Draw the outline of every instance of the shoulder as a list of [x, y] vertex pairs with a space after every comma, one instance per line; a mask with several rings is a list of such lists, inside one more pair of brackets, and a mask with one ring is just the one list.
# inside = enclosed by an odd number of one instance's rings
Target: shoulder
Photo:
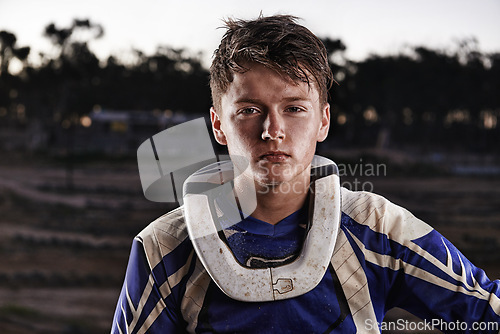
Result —
[[148, 258], [157, 263], [164, 257], [175, 250], [186, 244], [191, 245], [189, 239], [186, 226], [184, 220], [183, 207], [179, 207], [163, 215], [152, 222], [137, 235], [135, 239], [142, 244]]
[[144, 242], [160, 242], [160, 243], [174, 246], [177, 243], [184, 241], [187, 237], [187, 230], [184, 221], [183, 208], [179, 207], [163, 215], [152, 222], [136, 236]]
[[431, 232], [433, 228], [417, 218], [410, 212], [406, 209], [393, 203], [384, 197], [373, 193], [351, 191], [342, 187], [341, 197], [342, 195], [342, 212], [348, 219], [366, 227], [375, 232], [390, 235], [392, 240], [412, 240], [417, 239]]

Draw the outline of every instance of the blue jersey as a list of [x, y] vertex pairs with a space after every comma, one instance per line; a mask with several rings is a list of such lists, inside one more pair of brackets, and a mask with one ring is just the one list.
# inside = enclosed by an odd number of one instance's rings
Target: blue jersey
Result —
[[[112, 333], [375, 333], [379, 333], [385, 313], [393, 307], [400, 307], [424, 319], [439, 319], [443, 331], [457, 332], [457, 326], [447, 326], [460, 320], [460, 332], [479, 332], [476, 324], [487, 324], [480, 332], [498, 334], [500, 327], [500, 281], [490, 281], [483, 271], [472, 264], [448, 241], [428, 225], [414, 217], [411, 213], [374, 194], [342, 190], [342, 218], [334, 252], [329, 267], [319, 285], [309, 292], [298, 297], [279, 301], [257, 303], [236, 301], [226, 296], [214, 283], [195, 254], [184, 223], [181, 207], [161, 217], [146, 228], [134, 239], [125, 279], [114, 317]], [[307, 220], [307, 212], [301, 209], [274, 226], [250, 217], [225, 231], [226, 238], [239, 262], [250, 267], [274, 266], [292, 261], [300, 251]]]

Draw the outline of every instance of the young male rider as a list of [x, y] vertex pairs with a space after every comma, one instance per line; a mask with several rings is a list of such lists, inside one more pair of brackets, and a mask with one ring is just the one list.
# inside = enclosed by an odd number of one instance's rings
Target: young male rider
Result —
[[[440, 234], [405, 210], [374, 194], [342, 189], [342, 213], [334, 250], [329, 264], [317, 287], [297, 297], [277, 301], [249, 302], [231, 299], [213, 281], [194, 250], [185, 225], [183, 207], [176, 209], [153, 222], [136, 237], [133, 243], [125, 280], [113, 321], [112, 333], [172, 333], [176, 332], [261, 333], [378, 333], [386, 311], [394, 307], [401, 307], [428, 321], [439, 319], [442, 326], [437, 328], [446, 331], [445, 325], [459, 321], [463, 332], [477, 332], [480, 324], [487, 325], [490, 332], [500, 332], [500, 285], [498, 281], [491, 281]], [[237, 195], [251, 184], [255, 187], [257, 205], [252, 214], [225, 232], [238, 261], [252, 268], [275, 267], [292, 262], [301, 251], [310, 210], [308, 199], [311, 180], [311, 164], [317, 143], [325, 139], [329, 130], [330, 114], [327, 93], [332, 77], [325, 49], [319, 39], [289, 16], [271, 16], [248, 21], [233, 20], [227, 21], [227, 30], [217, 50], [210, 70], [213, 107], [210, 112], [214, 135], [219, 144], [227, 145], [230, 157], [243, 157], [248, 165], [240, 166], [233, 160], [234, 166], [243, 175], [233, 181]]]

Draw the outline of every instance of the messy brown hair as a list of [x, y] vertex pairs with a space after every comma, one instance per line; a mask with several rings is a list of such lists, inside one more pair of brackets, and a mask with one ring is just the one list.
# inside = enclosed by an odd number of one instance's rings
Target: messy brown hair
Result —
[[229, 19], [225, 21], [226, 32], [218, 48], [214, 53], [213, 61], [210, 70], [210, 84], [214, 106], [218, 111], [221, 107], [221, 97], [227, 90], [232, 81], [234, 73], [242, 73], [248, 70], [244, 65], [250, 63], [258, 63], [287, 76], [292, 80], [305, 82], [311, 87], [311, 82], [317, 85], [321, 105], [326, 104], [328, 99], [328, 91], [333, 80], [332, 72], [328, 63], [328, 58], [326, 50], [323, 44], [311, 31], [297, 23], [298, 17], [286, 15], [277, 15], [266, 17], [261, 16], [254, 20]]

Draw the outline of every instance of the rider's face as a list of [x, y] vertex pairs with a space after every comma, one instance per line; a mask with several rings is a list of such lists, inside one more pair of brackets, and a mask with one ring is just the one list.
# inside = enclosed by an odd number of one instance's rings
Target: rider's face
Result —
[[328, 133], [330, 116], [328, 103], [323, 105], [319, 102], [319, 93], [315, 84], [292, 80], [278, 72], [258, 64], [250, 64], [246, 66], [249, 70], [243, 73], [234, 73], [234, 79], [221, 98], [221, 110], [211, 110], [211, 119], [216, 139], [220, 144], [227, 145], [230, 156], [240, 156], [248, 159], [249, 166], [244, 172], [260, 184], [273, 185], [285, 182], [302, 181], [309, 178], [310, 165], [316, 149], [316, 143], [325, 139]]

